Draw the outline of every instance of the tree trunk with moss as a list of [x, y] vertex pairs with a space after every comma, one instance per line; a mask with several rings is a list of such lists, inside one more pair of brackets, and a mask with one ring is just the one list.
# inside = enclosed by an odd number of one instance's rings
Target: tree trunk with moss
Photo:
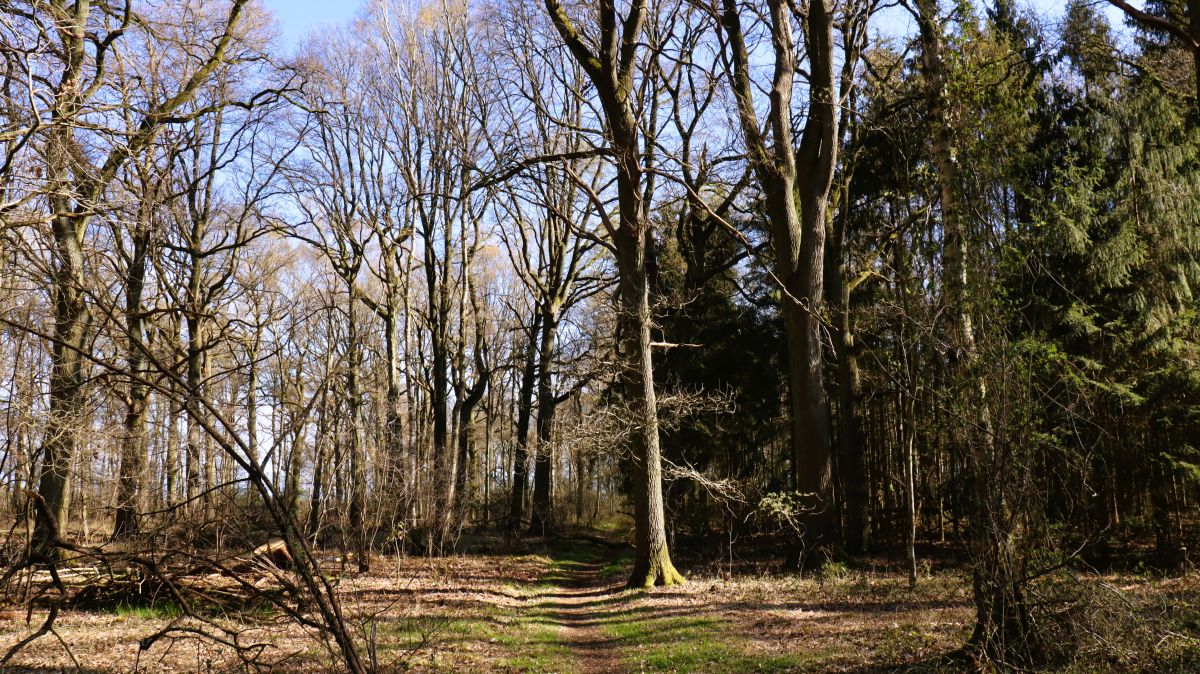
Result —
[[594, 85], [615, 162], [619, 223], [605, 223], [616, 252], [618, 272], [618, 340], [622, 384], [631, 415], [631, 457], [635, 519], [635, 563], [629, 585], [634, 588], [677, 584], [684, 580], [671, 562], [666, 538], [657, 411], [653, 374], [647, 245], [650, 235], [643, 181], [642, 153], [639, 144], [640, 130], [634, 107], [634, 73], [648, 8], [646, 0], [633, 0], [625, 17], [619, 17], [614, 2], [601, 2], [598, 8], [599, 31], [604, 34], [597, 53], [593, 53], [558, 0], [544, 0], [546, 8], [555, 27], [571, 53]]
[[645, 236], [639, 241], [629, 241], [620, 247], [621, 277], [618, 286], [619, 303], [621, 314], [619, 319], [621, 382], [632, 417], [631, 454], [634, 480], [635, 554], [634, 568], [629, 583], [630, 587], [646, 587], [677, 584], [683, 580], [670, 559], [666, 534], [656, 396], [653, 379], [649, 286], [645, 263], [646, 259]]

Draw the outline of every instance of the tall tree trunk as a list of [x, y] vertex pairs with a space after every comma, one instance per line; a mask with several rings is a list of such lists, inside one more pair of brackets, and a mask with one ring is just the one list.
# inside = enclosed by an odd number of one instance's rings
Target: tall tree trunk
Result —
[[[176, 401], [180, 399], [177, 378], [171, 378], [168, 386], [169, 393], [168, 397], [164, 402], [166, 409], [163, 414], [167, 424], [167, 430], [165, 439], [164, 468], [165, 476], [166, 506], [172, 508], [179, 502], [180, 492], [179, 468], [180, 464], [179, 439], [179, 410], [176, 405]], [[175, 323], [171, 331], [172, 349], [179, 344], [180, 334], [180, 324], [177, 317], [170, 319]]]
[[350, 501], [348, 511], [348, 525], [355, 548], [359, 573], [368, 572], [372, 544], [366, 521], [366, 480], [365, 461], [366, 443], [359, 378], [362, 365], [362, 351], [355, 318], [353, 288], [349, 295], [348, 318], [346, 382], [347, 406], [350, 426], [348, 451], [349, 457]]
[[261, 339], [261, 327], [260, 326], [253, 339], [248, 355], [248, 368], [246, 380], [247, 445], [249, 457], [253, 463], [257, 463], [259, 457], [258, 450], [257, 414], [258, 410], [258, 390], [257, 386], [258, 374], [258, 362]]
[[[299, 503], [301, 487], [301, 474], [303, 470], [303, 461], [306, 447], [304, 402], [305, 394], [304, 376], [298, 373], [295, 385], [296, 397], [291, 420], [291, 440], [287, 457], [284, 479], [284, 507], [290, 522], [303, 523], [299, 510]], [[280, 376], [282, 381], [284, 376], [281, 368]], [[316, 477], [314, 473], [314, 492]]]
[[492, 506], [491, 502], [493, 479], [493, 445], [495, 414], [495, 386], [489, 386], [485, 402], [484, 446], [481, 470], [483, 481], [482, 487], [483, 491], [483, 522], [490, 527], [492, 523]]
[[517, 400], [516, 440], [514, 451], [512, 492], [510, 496], [509, 527], [512, 531], [520, 530], [524, 517], [524, 505], [527, 487], [529, 455], [528, 440], [530, 423], [532, 414], [534, 390], [537, 373], [538, 344], [540, 337], [541, 313], [537, 312], [533, 324], [528, 332], [528, 343]]
[[843, 531], [843, 543], [847, 551], [853, 554], [863, 553], [867, 547], [866, 533], [868, 490], [865, 468], [865, 422], [861, 408], [862, 388], [855, 337], [851, 323], [849, 284], [844, 283], [845, 265], [842, 261], [837, 277], [837, 327], [834, 333], [835, 357], [837, 361], [839, 471], [842, 499], [845, 509], [845, 527]]
[[539, 348], [538, 368], [537, 417], [536, 425], [537, 451], [534, 466], [534, 484], [531, 513], [530, 532], [535, 535], [543, 535], [554, 528], [553, 503], [553, 456], [551, 443], [554, 420], [557, 404], [553, 376], [554, 354], [556, 347], [558, 320], [556, 307], [553, 300], [545, 300], [541, 312], [542, 331]]
[[577, 526], [582, 525], [584, 519], [587, 471], [587, 467], [585, 458], [582, 453], [578, 453], [575, 458], [574, 471], [575, 500], [574, 506], [575, 522]]
[[661, 470], [661, 451], [659, 442], [656, 394], [654, 390], [651, 333], [652, 322], [649, 298], [649, 285], [646, 270], [646, 242], [649, 232], [634, 237], [622, 236], [619, 240], [620, 279], [618, 283], [621, 378], [625, 396], [633, 414], [632, 453], [635, 529], [635, 560], [629, 586], [673, 585], [684, 581], [670, 559], [666, 532]]
[[430, 317], [430, 337], [432, 356], [432, 393], [430, 402], [432, 417], [432, 462], [433, 500], [429, 542], [433, 550], [441, 552], [444, 548], [449, 529], [449, 521], [454, 511], [453, 494], [455, 485], [454, 458], [449, 442], [449, 372], [450, 360], [448, 330], [450, 308], [448, 304], [445, 273], [439, 277], [439, 264], [433, 249], [432, 227], [426, 237], [425, 265]]
[[[852, 280], [850, 252], [847, 243], [849, 221], [852, 213], [851, 181], [854, 174], [853, 167], [846, 166], [842, 171], [842, 179], [837, 190], [841, 217], [830, 220], [831, 230], [826, 267], [826, 290], [829, 302], [835, 310], [832, 331], [837, 380], [838, 434], [837, 489], [844, 520], [841, 530], [841, 541], [846, 553], [861, 554], [867, 549], [866, 528], [868, 517], [868, 488], [865, 460], [865, 421], [862, 408], [862, 384], [858, 359], [858, 350], [852, 317], [852, 293], [865, 276]], [[845, 82], [847, 72], [843, 71], [844, 86], [851, 88], [842, 116], [851, 122], [840, 125], [842, 135], [849, 133], [851, 145], [858, 145], [858, 128], [853, 116], [858, 104], [852, 84]]]
[[762, 135], [754, 101], [749, 58], [737, 0], [724, 0], [722, 23], [729, 40], [733, 67], [730, 72], [742, 131], [765, 198], [775, 255], [774, 271], [785, 292], [782, 309], [787, 344], [793, 489], [805, 495], [801, 555], [807, 563], [819, 563], [821, 554], [810, 554], [831, 544], [836, 520], [832, 474], [832, 455], [828, 406], [825, 395], [820, 324], [824, 291], [824, 264], [828, 201], [837, 158], [838, 120], [833, 58], [832, 11], [830, 0], [813, 0], [806, 19], [810, 68], [810, 108], [798, 149], [793, 148], [792, 99], [796, 69], [790, 5], [784, 0], [769, 0], [774, 66], [768, 123], [771, 143]]
[[[642, 587], [682, 583], [683, 579], [671, 562], [666, 535], [656, 397], [654, 387], [651, 333], [652, 324], [647, 250], [651, 237], [643, 188], [642, 154], [638, 140], [640, 131], [634, 111], [634, 67], [647, 10], [647, 0], [633, 0], [624, 19], [619, 22], [614, 2], [600, 3], [599, 23], [608, 38], [602, 41], [599, 54], [593, 54], [558, 0], [544, 0], [553, 24], [576, 60], [596, 87], [615, 159], [619, 222], [609, 232], [615, 246], [618, 270], [618, 339], [622, 386], [632, 417], [631, 456], [635, 518], [635, 559], [629, 586]], [[617, 24], [621, 24], [621, 36], [617, 36]]]
[[88, 3], [77, 3], [75, 18], [59, 27], [65, 61], [62, 79], [55, 91], [56, 97], [45, 155], [54, 257], [50, 292], [54, 321], [54, 342], [51, 348], [51, 370], [49, 384], [49, 411], [42, 448], [42, 465], [38, 491], [39, 499], [33, 537], [33, 550], [41, 556], [54, 556], [55, 538], [65, 524], [70, 484], [70, 468], [77, 452], [84, 408], [84, 350], [89, 313], [84, 294], [84, 256], [82, 241], [88, 217], [76, 211], [72, 198], [72, 155], [75, 150], [73, 121], [80, 112], [80, 74], [84, 64]]
[[[793, 451], [799, 453], [796, 489], [801, 492], [815, 494], [817, 501], [805, 524], [810, 546], [828, 546], [833, 540], [835, 517], [832, 475], [832, 457], [828, 405], [825, 395], [821, 333], [824, 269], [824, 251], [830, 190], [837, 159], [838, 125], [838, 95], [835, 87], [832, 3], [828, 0], [814, 0], [809, 7], [807, 31], [811, 76], [810, 91], [810, 110], [798, 150], [797, 185], [800, 203], [801, 238], [798, 257], [794, 263], [792, 275], [799, 271], [799, 294], [792, 294], [808, 307], [788, 303], [800, 331], [800, 349], [803, 359], [799, 374], [801, 415], [799, 422], [793, 421]], [[793, 388], [793, 412], [798, 407]], [[777, 11], [782, 14], [791, 10], [781, 7]]]
[[476, 382], [466, 391], [466, 396], [459, 409], [458, 430], [458, 453], [456, 478], [457, 482], [456, 491], [461, 495], [466, 495], [471, 485], [472, 475], [471, 467], [475, 464], [475, 458], [474, 439], [472, 434], [474, 413], [487, 391], [490, 378], [487, 373], [481, 371]]
[[403, 335], [397, 324], [397, 315], [400, 310], [393, 298], [388, 299], [389, 312], [384, 321], [385, 352], [387, 373], [385, 408], [385, 432], [387, 491], [393, 496], [394, 516], [403, 522], [407, 517], [412, 490], [406, 478], [402, 394], [402, 381]]
[[[203, 512], [206, 522], [215, 522], [217, 518], [217, 499], [218, 493], [217, 464], [220, 453], [209, 433], [203, 432], [202, 437], [203, 457], [201, 461], [203, 468]], [[207, 382], [212, 378], [212, 361], [209, 353], [206, 349], [202, 357], [202, 381]], [[219, 390], [213, 394], [215, 398], [220, 394]]]
[[146, 375], [142, 351], [144, 334], [142, 301], [149, 241], [147, 224], [141, 223], [134, 236], [133, 251], [126, 277], [126, 306], [125, 323], [127, 347], [126, 359], [130, 377], [127, 394], [118, 489], [118, 496], [114, 522], [113, 539], [137, 533], [141, 491], [147, 460], [146, 420], [148, 389], [142, 380]]
[[[316, 427], [316, 436], [317, 440], [313, 460], [313, 484], [305, 533], [319, 544], [317, 537], [320, 529], [326, 478], [325, 473], [325, 452], [327, 433], [326, 423], [328, 399], [328, 387], [322, 389], [318, 410], [318, 415]], [[297, 494], [299, 476], [297, 472]]]
[[902, 393], [901, 398], [909, 398], [906, 404], [902, 403], [901, 412], [905, 415], [902, 419], [902, 438], [904, 449], [905, 506], [906, 518], [906, 550], [908, 565], [908, 580], [910, 589], [915, 588], [917, 583], [917, 560], [915, 548], [917, 529], [916, 490], [916, 468], [915, 445], [916, 438], [915, 421], [915, 401]]
[[[55, 341], [51, 350], [52, 357], [49, 392], [49, 412], [42, 449], [42, 465], [38, 493], [41, 501], [37, 510], [32, 546], [38, 555], [48, 557], [55, 555], [55, 537], [62, 533], [60, 527], [65, 526], [70, 485], [70, 468], [78, 450], [84, 407], [84, 383], [85, 375], [83, 363], [88, 315], [82, 287], [83, 257], [78, 218], [60, 216], [53, 219], [52, 226], [56, 247], [56, 261], [52, 291]], [[56, 204], [56, 210], [69, 207], [65, 204]]]
[[[1152, 466], [1149, 486], [1153, 526], [1155, 534], [1155, 555], [1160, 566], [1167, 569], [1181, 569], [1185, 561], [1181, 551], [1181, 544], [1171, 517], [1173, 481], [1170, 465], [1165, 457], [1156, 457]], [[1157, 446], [1152, 441], [1149, 446]]]
[[203, 431], [198, 419], [201, 413], [200, 402], [204, 390], [202, 365], [203, 355], [202, 339], [199, 334], [201, 321], [193, 311], [186, 318], [188, 336], [186, 348], [187, 368], [185, 401], [186, 421], [186, 475], [184, 485], [185, 512], [194, 512], [196, 505], [193, 499], [197, 498], [201, 490], [201, 476], [200, 467], [203, 439]]
[[[285, 508], [290, 519], [297, 522], [302, 522], [299, 505], [301, 486], [301, 478], [305, 448], [304, 423], [299, 423], [293, 431], [285, 478], [284, 493]], [[314, 499], [319, 498], [320, 494], [317, 482], [320, 475], [319, 469], [314, 465], [314, 482], [313, 495]]]

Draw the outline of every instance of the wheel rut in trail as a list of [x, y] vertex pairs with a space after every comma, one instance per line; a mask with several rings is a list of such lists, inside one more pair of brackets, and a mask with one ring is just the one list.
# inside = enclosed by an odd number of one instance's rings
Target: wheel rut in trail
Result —
[[612, 608], [610, 600], [624, 591], [624, 583], [604, 576], [603, 570], [608, 559], [596, 561], [564, 563], [552, 576], [553, 586], [529, 598], [533, 607], [540, 612], [548, 622], [558, 626], [561, 636], [561, 644], [570, 650], [574, 658], [570, 671], [580, 674], [616, 674], [625, 672], [619, 646], [619, 640], [604, 635], [604, 618], [611, 615]]

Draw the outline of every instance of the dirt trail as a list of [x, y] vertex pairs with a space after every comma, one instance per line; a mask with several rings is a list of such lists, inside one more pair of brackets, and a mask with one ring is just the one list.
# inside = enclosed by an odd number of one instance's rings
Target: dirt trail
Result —
[[575, 563], [561, 573], [555, 587], [529, 598], [535, 606], [545, 611], [548, 620], [558, 625], [561, 631], [563, 645], [570, 649], [575, 659], [574, 666], [569, 670], [584, 674], [617, 674], [627, 671], [622, 662], [617, 641], [602, 634], [603, 617], [610, 609], [606, 607], [607, 600], [623, 591], [624, 584], [604, 577], [602, 571], [604, 561], [589, 563]]

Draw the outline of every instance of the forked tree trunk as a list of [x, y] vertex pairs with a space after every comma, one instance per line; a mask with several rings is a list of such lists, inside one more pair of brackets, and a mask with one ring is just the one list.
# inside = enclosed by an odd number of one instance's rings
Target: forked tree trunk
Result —
[[[472, 481], [472, 468], [476, 463], [474, 438], [472, 434], [474, 414], [488, 389], [490, 375], [485, 371], [480, 371], [477, 381], [466, 392], [466, 396], [459, 408], [458, 427], [458, 452], [456, 476], [457, 485], [456, 490], [459, 494], [468, 495]], [[458, 522], [468, 514], [461, 511], [455, 515]]]
[[768, 1], [774, 64], [768, 119], [769, 139], [762, 134], [754, 99], [749, 55], [737, 0], [724, 0], [721, 21], [729, 42], [732, 67], [730, 72], [740, 123], [750, 159], [764, 194], [775, 256], [774, 272], [785, 293], [781, 306], [787, 345], [793, 490], [805, 495], [799, 558], [807, 564], [819, 564], [833, 539], [836, 519], [832, 473], [832, 453], [828, 406], [824, 390], [821, 333], [827, 211], [837, 153], [838, 104], [833, 65], [832, 8], [828, 0], [811, 1], [806, 21], [811, 78], [810, 111], [800, 138], [799, 149], [795, 148], [791, 108], [796, 71], [791, 6], [783, 0]]

